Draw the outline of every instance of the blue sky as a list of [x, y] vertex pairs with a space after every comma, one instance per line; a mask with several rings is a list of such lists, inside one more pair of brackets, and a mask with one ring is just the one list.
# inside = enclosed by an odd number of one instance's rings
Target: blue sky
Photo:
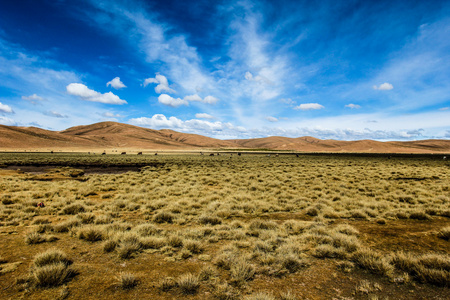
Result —
[[0, 124], [38, 127], [54, 130], [104, 121], [115, 121], [156, 129], [165, 128], [223, 139], [264, 137], [277, 135], [295, 137], [308, 135], [323, 139], [354, 140], [364, 139], [387, 140], [412, 140], [432, 138], [450, 138], [450, 1], [244, 1], [130, 1], [2, 0], [0, 4]]

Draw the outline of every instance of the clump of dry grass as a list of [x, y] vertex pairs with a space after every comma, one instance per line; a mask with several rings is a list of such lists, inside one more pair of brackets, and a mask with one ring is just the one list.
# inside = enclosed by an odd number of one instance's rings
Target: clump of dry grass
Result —
[[189, 295], [194, 294], [196, 293], [200, 286], [200, 285], [198, 277], [190, 273], [186, 273], [188, 274], [181, 275], [176, 281], [176, 283], [181, 292], [185, 295]]
[[376, 274], [383, 275], [390, 277], [393, 274], [394, 268], [386, 257], [370, 249], [362, 248], [357, 251], [352, 255], [352, 259], [358, 266], [371, 272]]
[[47, 242], [52, 242], [58, 240], [58, 238], [57, 237], [52, 235], [50, 236], [43, 235], [37, 232], [30, 232], [32, 233], [28, 233], [25, 238], [25, 242], [30, 245], [33, 244], [37, 244]]
[[269, 294], [265, 292], [259, 292], [254, 294], [253, 294], [244, 298], [246, 300], [275, 300], [276, 298], [270, 294]]
[[447, 255], [437, 254], [415, 255], [403, 252], [398, 252], [393, 254], [391, 260], [394, 265], [399, 269], [408, 273], [421, 282], [426, 282], [440, 286], [450, 286], [450, 257]]
[[438, 233], [437, 235], [438, 237], [447, 241], [450, 241], [450, 226], [442, 228], [441, 228]]
[[105, 232], [103, 228], [95, 225], [89, 225], [78, 229], [77, 233], [77, 237], [80, 239], [85, 240], [90, 242], [94, 242], [103, 240], [105, 236]]
[[168, 212], [158, 212], [153, 218], [153, 222], [158, 223], [173, 223], [174, 219], [175, 219], [173, 215], [174, 214], [172, 214]]
[[73, 204], [71, 204], [66, 206], [62, 209], [61, 213], [65, 215], [75, 215], [79, 213], [82, 213], [86, 211], [86, 207], [84, 205], [77, 203]]
[[34, 265], [31, 271], [31, 277], [34, 284], [38, 287], [53, 287], [61, 285], [69, 280], [77, 274], [77, 273], [74, 269], [70, 267], [71, 262], [61, 250], [52, 249], [37, 255], [34, 260]]
[[117, 278], [119, 287], [125, 290], [133, 289], [134, 288], [138, 285], [139, 281], [139, 280], [134, 274], [126, 272], [122, 272]]

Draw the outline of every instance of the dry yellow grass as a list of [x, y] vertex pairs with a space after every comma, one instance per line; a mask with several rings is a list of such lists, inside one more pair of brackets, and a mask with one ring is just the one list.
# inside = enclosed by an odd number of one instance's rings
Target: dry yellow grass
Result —
[[[69, 298], [142, 298], [243, 299], [292, 299], [299, 298], [327, 299], [338, 289], [342, 298], [357, 294], [383, 298], [385, 294], [401, 296], [404, 291], [414, 299], [437, 293], [442, 299], [449, 296], [450, 264], [448, 234], [450, 195], [448, 161], [419, 158], [296, 156], [225, 155], [210, 157], [195, 155], [112, 157], [95, 158], [79, 155], [46, 155], [9, 156], [1, 154], [7, 164], [68, 163], [102, 166], [140, 166], [138, 171], [108, 174], [94, 173], [72, 176], [69, 169], [53, 170], [51, 174], [6, 173], [0, 177], [0, 229], [6, 245], [0, 249], [2, 274], [6, 263], [21, 263], [0, 284], [6, 298], [55, 298], [62, 293]], [[65, 267], [57, 265], [41, 274], [55, 274], [55, 280], [28, 288], [13, 279], [35, 274], [32, 258], [50, 247], [60, 249], [70, 257], [79, 274], [72, 281]], [[62, 291], [46, 287], [65, 284]], [[93, 292], [87, 296], [81, 292], [87, 289]], [[38, 202], [43, 202], [45, 207], [37, 207]]]

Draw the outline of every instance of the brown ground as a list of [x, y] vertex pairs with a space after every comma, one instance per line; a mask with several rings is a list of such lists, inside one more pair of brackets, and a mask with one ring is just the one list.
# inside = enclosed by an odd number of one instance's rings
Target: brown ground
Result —
[[[60, 240], [53, 242], [51, 246], [64, 251], [74, 262], [80, 274], [68, 283], [70, 290], [69, 299], [211, 299], [210, 289], [202, 284], [198, 294], [190, 296], [183, 295], [176, 291], [162, 292], [157, 287], [159, 278], [169, 276], [176, 277], [180, 274], [191, 272], [197, 274], [205, 263], [199, 260], [197, 256], [181, 261], [174, 262], [159, 254], [141, 255], [129, 260], [121, 260], [115, 255], [102, 253], [102, 242], [88, 243], [65, 233], [54, 233]], [[384, 289], [377, 294], [383, 295], [382, 299], [450, 299], [450, 288], [415, 282], [400, 284], [390, 282], [388, 278], [372, 274], [357, 268], [348, 274], [336, 268], [337, 260], [327, 259], [313, 259], [311, 265], [302, 271], [280, 278], [257, 275], [253, 281], [248, 282], [248, 293], [271, 289], [274, 296], [288, 290], [305, 299], [368, 299], [368, 295], [355, 290], [363, 279], [380, 284]], [[361, 240], [365, 245], [383, 252], [402, 250], [426, 253], [430, 251], [441, 253], [450, 253], [450, 246], [448, 241], [436, 237], [436, 229], [449, 225], [449, 218], [435, 216], [427, 221], [414, 220], [387, 220], [387, 224], [379, 224], [374, 221], [351, 219], [334, 221], [348, 223], [359, 230]], [[49, 248], [49, 244], [26, 245], [23, 238], [32, 226], [0, 226], [0, 237], [2, 245], [0, 255], [7, 263], [1, 264], [0, 281], [0, 299], [57, 299], [64, 287], [45, 289], [38, 289], [30, 293], [20, 290], [15, 281], [28, 273], [34, 257]], [[64, 169], [45, 171], [33, 169], [39, 174], [25, 173], [21, 171], [2, 169], [0, 176], [17, 176], [30, 178], [34, 180], [78, 180], [73, 174], [73, 170]], [[124, 291], [117, 287], [117, 276], [121, 271], [132, 272], [141, 279], [138, 289]], [[311, 217], [302, 212], [291, 213], [290, 212], [261, 214], [258, 218], [273, 220], [280, 223], [286, 220], [293, 219], [311, 221]], [[204, 254], [214, 256], [221, 243], [208, 245]], [[97, 194], [88, 197], [93, 201], [110, 201]], [[131, 213], [123, 217], [129, 221], [141, 217]], [[176, 230], [178, 225], [159, 225]], [[60, 221], [68, 216], [54, 216], [55, 220]]]
[[272, 137], [253, 139], [220, 140], [199, 135], [183, 133], [170, 130], [155, 130], [124, 124], [112, 122], [102, 122], [90, 125], [73, 127], [62, 131], [51, 131], [33, 127], [20, 127], [0, 125], [0, 151], [42, 151], [47, 152], [54, 151], [97, 152], [119, 153], [125, 151], [136, 153], [142, 151], [177, 150], [184, 151], [188, 150], [217, 149], [255, 149], [288, 150], [306, 152], [357, 152], [380, 153], [450, 153], [450, 140], [429, 140], [405, 142], [379, 142], [370, 140], [350, 141], [322, 140], [311, 137], [288, 138], [284, 137]]

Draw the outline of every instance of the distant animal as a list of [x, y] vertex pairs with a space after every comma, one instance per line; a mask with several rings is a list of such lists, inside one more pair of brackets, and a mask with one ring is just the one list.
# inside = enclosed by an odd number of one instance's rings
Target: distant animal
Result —
[[203, 152], [200, 152], [200, 155], [203, 155]]
[[159, 154], [157, 153], [155, 153], [155, 156]]
[[448, 158], [445, 156], [443, 156], [443, 160], [446, 160]]
[[126, 155], [126, 152], [121, 152], [121, 155]]
[[210, 153], [209, 156], [214, 156], [214, 153]]
[[296, 154], [296, 157], [299, 157], [299, 154]]
[[267, 157], [271, 157], [270, 153], [269, 155], [268, 153]]
[[238, 156], [241, 156], [241, 153], [239, 151]]
[[53, 150], [49, 153], [53, 154], [55, 152]]
[[100, 155], [106, 155], [106, 153], [104, 152]]
[[143, 153], [142, 152], [138, 152], [137, 155], [142, 155]]

